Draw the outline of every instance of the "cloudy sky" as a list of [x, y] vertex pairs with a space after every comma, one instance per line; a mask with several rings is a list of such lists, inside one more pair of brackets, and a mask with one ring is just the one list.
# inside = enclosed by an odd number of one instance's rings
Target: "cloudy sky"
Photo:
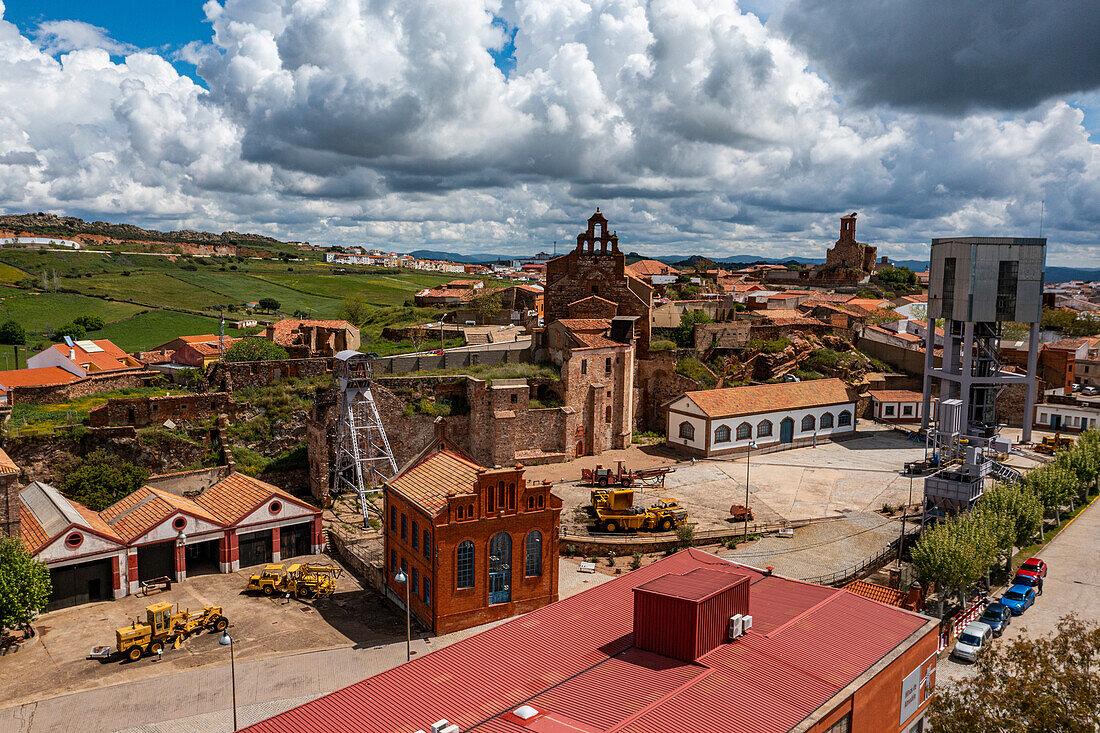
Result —
[[822, 256], [844, 212], [859, 211], [858, 237], [894, 257], [923, 257], [934, 235], [1038, 235], [1042, 208], [1051, 264], [1100, 266], [1100, 18], [1093, 0], [612, 0], [216, 0], [189, 3], [92, 0], [0, 0], [0, 210], [9, 213], [40, 210], [161, 228], [255, 231], [286, 239], [473, 252], [523, 252], [568, 245], [597, 204], [607, 214], [626, 249], [651, 254]]

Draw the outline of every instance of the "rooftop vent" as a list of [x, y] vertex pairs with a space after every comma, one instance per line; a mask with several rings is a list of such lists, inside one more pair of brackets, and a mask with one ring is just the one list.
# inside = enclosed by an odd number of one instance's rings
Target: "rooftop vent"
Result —
[[741, 614], [740, 629], [744, 628], [744, 615], [749, 611], [749, 577], [743, 574], [707, 569], [697, 569], [683, 575], [668, 574], [634, 588], [634, 646], [655, 653], [692, 663], [731, 638], [732, 618]]
[[528, 705], [524, 705], [513, 711], [514, 716], [524, 720], [528, 720], [538, 715], [539, 711]]

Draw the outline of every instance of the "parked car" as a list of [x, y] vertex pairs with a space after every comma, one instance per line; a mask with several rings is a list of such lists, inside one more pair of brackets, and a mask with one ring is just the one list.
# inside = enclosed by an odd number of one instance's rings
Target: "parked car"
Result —
[[1011, 622], [1012, 616], [1011, 610], [1006, 606], [998, 602], [993, 602], [988, 605], [979, 618], [980, 622], [989, 626], [992, 630], [995, 636], [1000, 636]]
[[1081, 394], [1087, 396], [1094, 396], [1100, 393], [1100, 389], [1094, 386], [1086, 386], [1081, 390]]
[[993, 631], [990, 626], [982, 622], [972, 622], [961, 631], [951, 655], [973, 662], [989, 647], [993, 636]]
[[1041, 576], [1022, 573], [1018, 573], [1013, 580], [1013, 585], [1023, 585], [1034, 589], [1038, 595], [1042, 595], [1043, 592]]
[[1047, 567], [1044, 561], [1038, 558], [1033, 557], [1025, 561], [1017, 570], [1017, 575], [1036, 575], [1045, 578], [1047, 574]]
[[1000, 600], [1001, 604], [1008, 607], [1014, 615], [1020, 615], [1034, 604], [1036, 597], [1036, 590], [1025, 585], [1013, 585], [1003, 594]]

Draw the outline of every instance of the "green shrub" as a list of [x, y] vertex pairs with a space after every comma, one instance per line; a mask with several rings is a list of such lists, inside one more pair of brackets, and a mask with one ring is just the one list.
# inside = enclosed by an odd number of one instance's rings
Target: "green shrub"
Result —
[[764, 345], [763, 350], [767, 353], [777, 353], [782, 351], [791, 345], [790, 339], [786, 337], [782, 337], [769, 341]]
[[676, 532], [680, 548], [685, 548], [694, 546], [695, 542], [693, 525], [685, 524], [677, 528]]
[[638, 552], [632, 553], [632, 559], [630, 563], [630, 567], [633, 571], [637, 569], [641, 566], [642, 553]]
[[61, 482], [61, 493], [95, 511], [102, 511], [136, 490], [143, 485], [149, 474], [147, 470], [102, 449], [87, 455]]
[[652, 341], [650, 345], [650, 352], [660, 352], [673, 350], [677, 347], [673, 341], [662, 339], [660, 340]]
[[704, 388], [709, 389], [714, 388], [717, 382], [716, 377], [707, 368], [704, 364], [697, 359], [690, 357], [678, 360], [676, 368], [676, 372], [693, 380], [701, 384]]
[[223, 360], [227, 362], [249, 362], [288, 359], [288, 353], [284, 348], [266, 339], [250, 337], [242, 339], [228, 348], [223, 355]]

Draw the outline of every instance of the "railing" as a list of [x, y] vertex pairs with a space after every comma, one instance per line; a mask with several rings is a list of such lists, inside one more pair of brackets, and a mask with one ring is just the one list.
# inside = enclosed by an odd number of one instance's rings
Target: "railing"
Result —
[[[576, 534], [571, 532], [564, 525], [559, 528], [559, 540], [611, 545], [624, 544], [636, 544], [639, 548], [654, 545], [660, 545], [679, 541], [676, 532], [653, 533], [623, 532], [609, 533], [591, 531], [585, 534]], [[793, 529], [815, 524], [826, 523], [844, 519], [844, 515], [795, 520], [749, 523], [749, 534], [761, 534], [789, 528]], [[739, 537], [744, 534], [744, 522], [733, 522], [729, 528], [694, 531], [693, 537], [695, 544], [706, 544]]]
[[[807, 582], [825, 585], [841, 585], [853, 579], [868, 568], [877, 564], [887, 557], [895, 553], [900, 538], [893, 540], [883, 549], [871, 556], [843, 570], [832, 573], [814, 577], [799, 579]], [[915, 525], [913, 529], [907, 530], [907, 535], [914, 534], [919, 531], [919, 525]]]

